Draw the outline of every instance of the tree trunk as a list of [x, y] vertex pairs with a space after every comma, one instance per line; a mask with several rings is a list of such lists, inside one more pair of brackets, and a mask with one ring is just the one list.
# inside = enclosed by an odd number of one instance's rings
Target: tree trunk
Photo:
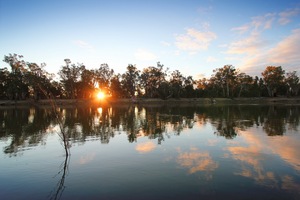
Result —
[[227, 94], [227, 98], [229, 98], [229, 84], [230, 83], [226, 82], [226, 86]]
[[273, 89], [268, 86], [267, 85], [267, 90], [270, 97], [273, 97]]
[[238, 99], [240, 97], [243, 87], [242, 85], [241, 85], [238, 95]]

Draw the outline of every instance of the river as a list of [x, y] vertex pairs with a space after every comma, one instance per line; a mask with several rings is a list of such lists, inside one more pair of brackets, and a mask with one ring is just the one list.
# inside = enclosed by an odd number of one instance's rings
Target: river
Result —
[[[241, 105], [221, 106], [217, 105], [195, 106], [146, 106], [130, 105], [118, 106], [90, 106], [57, 108], [55, 113], [51, 108], [0, 108], [0, 199], [193, 199], [300, 199], [300, 106], [268, 105]], [[66, 136], [68, 146], [64, 145], [61, 134]], [[71, 153], [66, 157], [65, 147]]]

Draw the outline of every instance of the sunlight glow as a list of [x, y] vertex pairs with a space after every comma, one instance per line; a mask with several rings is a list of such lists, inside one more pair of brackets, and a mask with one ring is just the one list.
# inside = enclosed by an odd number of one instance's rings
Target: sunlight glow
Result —
[[104, 99], [105, 98], [105, 94], [104, 93], [100, 91], [100, 92], [97, 93], [97, 98], [100, 99]]

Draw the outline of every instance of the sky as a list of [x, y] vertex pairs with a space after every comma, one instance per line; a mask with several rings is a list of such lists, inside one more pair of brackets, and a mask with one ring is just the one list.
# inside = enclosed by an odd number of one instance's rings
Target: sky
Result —
[[69, 58], [74, 64], [82, 63], [89, 69], [98, 69], [102, 63], [106, 63], [117, 73], [124, 73], [129, 64], [133, 64], [140, 70], [150, 66], [155, 66], [158, 61], [171, 71], [178, 70], [185, 76], [192, 76], [196, 79], [211, 76], [214, 69], [223, 67], [225, 65], [232, 65], [241, 71], [253, 76], [260, 76], [262, 71], [268, 66], [281, 66], [286, 72], [297, 71], [299, 76], [300, 66], [300, 0], [25, 0], [0, 0], [0, 68], [9, 67], [6, 63], [2, 61], [5, 55], [14, 54], [23, 55], [25, 61], [32, 62], [39, 64], [46, 63], [45, 70], [52, 73], [57, 73], [64, 64], [64, 59]]

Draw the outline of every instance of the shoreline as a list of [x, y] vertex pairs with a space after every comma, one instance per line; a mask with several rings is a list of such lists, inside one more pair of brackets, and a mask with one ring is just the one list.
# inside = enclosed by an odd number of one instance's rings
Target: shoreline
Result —
[[300, 105], [300, 97], [253, 97], [247, 98], [243, 97], [243, 98], [206, 98], [191, 98], [169, 99], [165, 100], [153, 98], [139, 98], [134, 100], [130, 99], [108, 99], [104, 100], [90, 99], [54, 99], [54, 101], [49, 99], [44, 99], [37, 101], [31, 100], [21, 100], [17, 101], [5, 100], [0, 100], [0, 107], [4, 108], [7, 107], [11, 107], [46, 106], [51, 106], [55, 102], [56, 106], [60, 107], [63, 106], [83, 106], [106, 105], [130, 105], [153, 106], [159, 106], [168, 105], [172, 106], [203, 105], [251, 105], [255, 104], [262, 105], [278, 104], [283, 105]]

